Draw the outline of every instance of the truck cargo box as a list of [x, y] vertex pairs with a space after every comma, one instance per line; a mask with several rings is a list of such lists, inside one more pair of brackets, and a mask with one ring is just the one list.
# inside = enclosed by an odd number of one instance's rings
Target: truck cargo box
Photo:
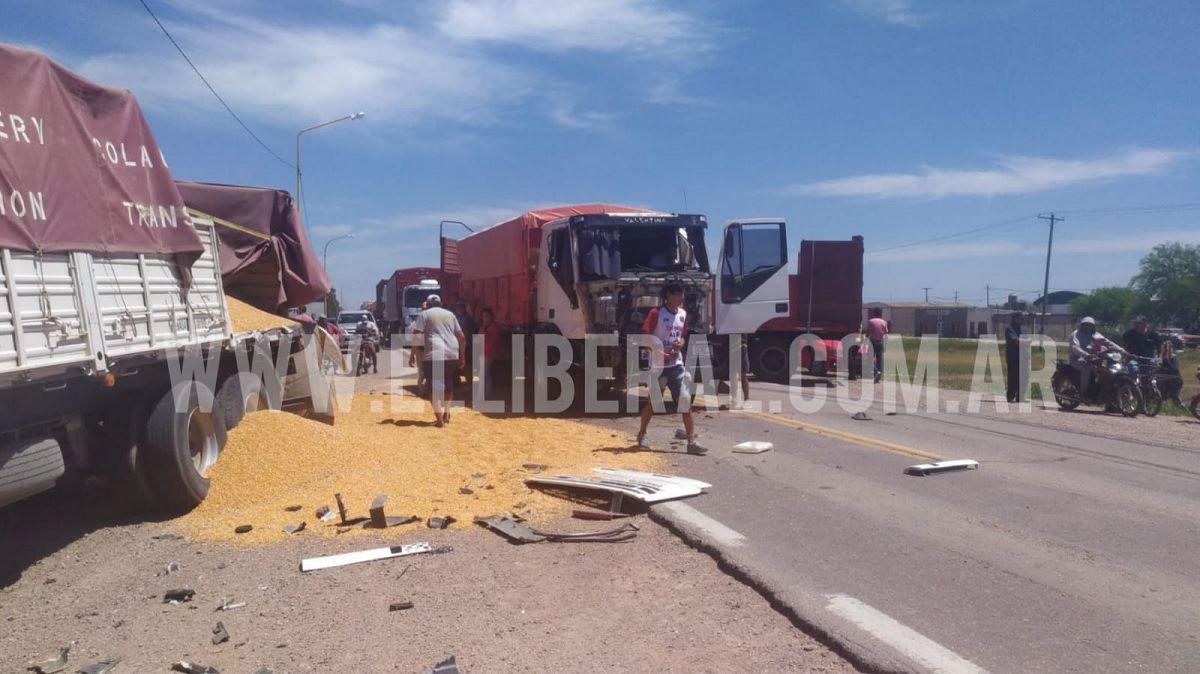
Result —
[[802, 241], [798, 255], [798, 274], [790, 276], [789, 295], [793, 324], [818, 335], [839, 337], [859, 330], [862, 313], [863, 259], [864, 250], [863, 237], [855, 235], [850, 241]]

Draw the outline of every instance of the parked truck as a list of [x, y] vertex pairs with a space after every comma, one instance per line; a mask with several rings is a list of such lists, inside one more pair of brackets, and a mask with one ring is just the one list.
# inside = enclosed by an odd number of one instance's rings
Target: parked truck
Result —
[[861, 372], [861, 350], [854, 344], [845, 351], [842, 340], [845, 336], [859, 333], [861, 326], [864, 246], [861, 235], [846, 241], [801, 241], [797, 256], [796, 273], [789, 273], [786, 221], [778, 218], [731, 220], [725, 227], [716, 278], [714, 358], [723, 369], [729, 351], [728, 340], [731, 335], [743, 335], [747, 342], [750, 370], [759, 379], [786, 383], [792, 374], [793, 358], [790, 348], [796, 338], [807, 333], [816, 335], [824, 347], [825, 358], [816, 358], [818, 350], [814, 344], [800, 349], [799, 365], [815, 375], [824, 375], [845, 367], [852, 378]]
[[[227, 433], [249, 409], [264, 401], [293, 409], [309, 408], [315, 381], [296, 352], [291, 328], [234, 333], [224, 295], [215, 225], [211, 219], [190, 217], [135, 100], [128, 91], [99, 87], [34, 52], [0, 45], [0, 110], [22, 111], [21, 134], [0, 145], [0, 191], [6, 207], [0, 208], [0, 507], [92, 472], [103, 473], [144, 505], [175, 511], [192, 508], [208, 494], [208, 473], [223, 447]], [[239, 378], [238, 356], [274, 359], [285, 348], [286, 376], [269, 367]], [[191, 351], [195, 365], [214, 376], [183, 376], [179, 350]]]
[[[675, 214], [611, 204], [581, 204], [531, 211], [457, 240], [442, 238], [443, 264], [453, 259], [459, 272], [459, 292], [475, 312], [489, 307], [506, 336], [552, 333], [566, 338], [573, 348], [571, 376], [579, 379], [584, 361], [583, 343], [585, 335], [615, 334], [618, 344], [597, 350], [596, 364], [613, 368], [615, 379], [608, 382], [608, 387], [623, 387], [627, 335], [638, 332], [647, 313], [662, 302], [661, 291], [669, 281], [683, 285], [690, 333], [709, 333], [712, 329], [712, 281], [705, 244], [707, 221], [703, 215]], [[507, 345], [501, 349], [503, 359], [512, 353]], [[525, 339], [526, 351], [532, 348], [533, 339]], [[526, 369], [532, 366], [532, 358], [524, 358]]]
[[383, 307], [380, 313], [383, 323], [379, 326], [386, 337], [404, 332], [412, 319], [418, 312], [421, 304], [429, 294], [442, 293], [450, 288], [453, 284], [445, 282], [447, 275], [442, 269], [435, 267], [413, 267], [397, 269], [386, 279], [381, 280], [377, 292]]

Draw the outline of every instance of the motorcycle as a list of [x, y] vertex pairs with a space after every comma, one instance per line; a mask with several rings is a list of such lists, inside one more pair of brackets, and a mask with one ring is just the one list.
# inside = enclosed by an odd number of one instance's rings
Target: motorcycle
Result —
[[1142, 413], [1148, 417], [1154, 417], [1160, 412], [1165, 401], [1165, 396], [1160, 385], [1160, 371], [1162, 363], [1161, 359], [1155, 357], [1131, 356], [1125, 364], [1128, 373], [1134, 377], [1142, 396]]
[[[1086, 399], [1081, 396], [1080, 372], [1067, 361], [1058, 361], [1051, 381], [1056, 402], [1063, 411], [1075, 410], [1080, 404], [1115, 409], [1127, 417], [1136, 417], [1144, 407], [1143, 396], [1135, 376], [1131, 375], [1121, 353], [1116, 351], [1108, 351], [1093, 357], [1092, 380], [1088, 386]], [[1106, 376], [1099, 376], [1101, 368], [1106, 372]]]

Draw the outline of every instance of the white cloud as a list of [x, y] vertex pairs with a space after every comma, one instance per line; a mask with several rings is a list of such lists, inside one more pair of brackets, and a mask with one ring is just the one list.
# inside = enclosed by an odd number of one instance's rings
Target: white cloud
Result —
[[1032, 193], [1079, 184], [1100, 182], [1125, 177], [1160, 173], [1186, 158], [1193, 156], [1193, 152], [1163, 149], [1133, 149], [1098, 159], [1061, 159], [1019, 156], [1000, 158], [996, 168], [971, 170], [953, 170], [925, 168], [919, 173], [870, 174], [789, 186], [785, 192], [795, 195], [833, 197], [914, 198], [941, 198], [951, 196], [988, 196]]
[[913, 11], [911, 0], [840, 0], [841, 4], [862, 15], [896, 25], [914, 28], [920, 26], [922, 22], [922, 17]]
[[[290, 129], [357, 110], [368, 111], [368, 120], [390, 130], [445, 119], [477, 127], [502, 123], [532, 108], [568, 129], [594, 130], [609, 127], [610, 115], [576, 110], [555, 93], [547, 103], [545, 93], [583, 90], [587, 84], [563, 80], [551, 62], [522, 59], [519, 51], [602, 52], [627, 63], [637, 60], [639, 71], [653, 78], [669, 78], [695, 65], [676, 57], [703, 51], [710, 41], [697, 38], [701, 23], [689, 13], [668, 8], [654, 0], [583, 0], [553, 4], [532, 0], [451, 0], [447, 3], [409, 12], [380, 6], [368, 25], [255, 15], [263, 7], [223, 2], [194, 4], [172, 1], [172, 14], [160, 17], [214, 87], [243, 117]], [[90, 78], [132, 89], [146, 105], [179, 113], [220, 110], [218, 104], [164, 39], [148, 50], [114, 52], [76, 60], [74, 66]], [[158, 31], [146, 16], [138, 16], [148, 31]]]
[[[1044, 242], [1031, 243], [1009, 240], [988, 240], [971, 242], [934, 244], [887, 251], [869, 256], [870, 263], [902, 263], [976, 259], [985, 258], [1044, 257], [1046, 251]], [[1065, 255], [1096, 255], [1110, 253], [1145, 253], [1158, 244], [1172, 242], [1192, 244], [1200, 243], [1200, 228], [1183, 230], [1164, 230], [1140, 232], [1136, 234], [1118, 235], [1056, 237], [1053, 252], [1054, 257]]]
[[457, 40], [471, 42], [480, 41], [515, 44], [533, 49], [564, 51], [586, 50], [657, 56], [676, 56], [705, 49], [708, 44], [700, 21], [690, 14], [665, 8], [661, 3], [647, 0], [572, 0], [568, 2], [547, 2], [543, 0], [450, 0], [437, 25], [444, 34]]

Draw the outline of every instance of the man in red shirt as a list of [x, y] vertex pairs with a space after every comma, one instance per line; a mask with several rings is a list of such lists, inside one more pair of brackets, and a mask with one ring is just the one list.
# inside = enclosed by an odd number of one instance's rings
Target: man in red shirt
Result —
[[480, 376], [483, 380], [484, 395], [489, 400], [493, 398], [495, 370], [495, 364], [499, 354], [502, 333], [498, 324], [495, 320], [494, 313], [491, 308], [484, 308], [480, 313], [481, 324], [478, 333], [484, 336], [483, 350], [484, 356], [483, 371]]

